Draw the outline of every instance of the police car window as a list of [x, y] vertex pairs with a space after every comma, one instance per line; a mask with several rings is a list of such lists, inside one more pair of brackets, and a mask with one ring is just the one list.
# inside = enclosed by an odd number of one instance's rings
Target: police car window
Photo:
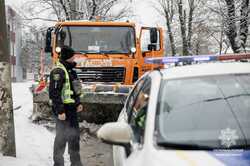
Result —
[[138, 118], [138, 115], [142, 113], [142, 112], [147, 110], [148, 100], [149, 102], [150, 91], [151, 83], [151, 79], [147, 79], [143, 85], [143, 86], [136, 97], [134, 101], [132, 111], [129, 118], [130, 121], [128, 122], [134, 125], [137, 125], [135, 121], [136, 118]]
[[150, 93], [151, 81], [152, 80], [148, 79], [144, 82], [143, 86], [136, 97], [134, 102], [133, 105], [132, 109], [128, 118], [130, 126], [132, 127], [134, 134], [134, 141], [137, 142], [143, 143], [143, 141], [145, 125], [146, 118], [148, 105]]
[[129, 113], [132, 108], [135, 98], [137, 95], [139, 91], [142, 87], [143, 84], [145, 80], [144, 78], [140, 80], [139, 81], [135, 86], [135, 87], [131, 93], [130, 94], [126, 103], [126, 109], [128, 115]]
[[[249, 146], [250, 138], [250, 75], [246, 74], [239, 75], [227, 75], [215, 76], [192, 78], [188, 79], [170, 80], [171, 81], [163, 80], [161, 87], [161, 91], [159, 95], [157, 112], [157, 125], [159, 133], [158, 141], [165, 142], [171, 142], [183, 144], [192, 144], [215, 148], [229, 148], [235, 146], [241, 147], [245, 146]], [[230, 138], [225, 138], [223, 133], [229, 133]], [[230, 147], [227, 147], [226, 143], [230, 143]]]

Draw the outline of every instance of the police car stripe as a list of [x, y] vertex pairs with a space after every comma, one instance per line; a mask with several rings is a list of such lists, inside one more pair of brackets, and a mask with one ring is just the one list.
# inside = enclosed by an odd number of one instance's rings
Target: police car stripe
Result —
[[187, 155], [188, 154], [183, 151], [177, 151], [176, 154], [177, 156], [181, 158], [181, 159], [186, 161], [187, 162], [189, 166], [196, 166], [196, 164], [195, 160], [194, 160]]
[[209, 154], [218, 160], [224, 163], [225, 165], [230, 166], [250, 166], [250, 150], [230, 150], [226, 151], [214, 151], [208, 152]]
[[225, 164], [219, 160], [215, 158], [211, 155], [205, 151], [176, 151], [176, 157], [177, 155], [179, 159], [186, 162], [179, 165], [196, 166], [201, 166], [205, 165], [212, 166], [225, 166]]

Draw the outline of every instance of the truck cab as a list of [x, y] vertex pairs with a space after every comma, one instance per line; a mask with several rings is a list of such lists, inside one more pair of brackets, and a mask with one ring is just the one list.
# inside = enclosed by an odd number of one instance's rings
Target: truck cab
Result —
[[126, 22], [105, 22], [97, 21], [93, 22], [87, 21], [67, 21], [63, 22], [58, 22], [54, 27], [47, 30], [45, 52], [50, 52], [55, 62], [60, 54], [60, 47], [66, 45], [71, 47], [75, 50], [78, 64], [76, 70], [80, 79], [85, 83], [97, 83], [114, 84], [131, 85], [142, 75], [147, 71], [163, 66], [152, 64], [147, 64], [144, 62], [145, 58], [154, 57], [159, 57], [163, 56], [163, 32], [161, 28], [149, 27], [142, 27], [139, 31], [139, 35], [136, 35], [136, 28], [134, 23]]

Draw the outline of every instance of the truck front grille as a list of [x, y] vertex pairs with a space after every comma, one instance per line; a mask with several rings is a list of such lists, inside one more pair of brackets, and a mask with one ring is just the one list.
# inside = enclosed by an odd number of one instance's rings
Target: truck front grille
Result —
[[98, 67], [100, 68], [94, 67], [87, 67], [79, 69], [78, 68], [77, 73], [78, 77], [84, 82], [124, 82], [125, 70], [125, 68], [123, 67]]

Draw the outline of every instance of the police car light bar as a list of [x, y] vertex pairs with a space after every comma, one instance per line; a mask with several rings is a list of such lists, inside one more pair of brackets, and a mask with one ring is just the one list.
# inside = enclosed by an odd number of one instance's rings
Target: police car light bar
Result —
[[145, 61], [145, 63], [150, 64], [167, 64], [185, 62], [190, 62], [188, 63], [195, 62], [205, 62], [218, 61], [233, 60], [250, 59], [250, 54], [225, 54], [223, 55], [204, 55], [186, 56], [182, 56], [164, 57], [146, 58]]

